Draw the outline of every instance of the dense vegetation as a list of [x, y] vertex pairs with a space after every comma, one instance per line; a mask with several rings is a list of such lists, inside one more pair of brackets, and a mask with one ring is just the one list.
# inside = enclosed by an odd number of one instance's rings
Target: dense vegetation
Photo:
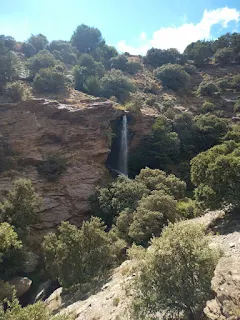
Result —
[[[148, 135], [143, 136], [138, 147], [131, 150], [129, 157], [129, 177], [121, 176], [98, 188], [90, 200], [92, 217], [78, 228], [68, 222], [62, 222], [55, 233], [49, 233], [45, 237], [40, 250], [43, 259], [40, 271], [55, 280], [65, 289], [71, 290], [72, 286], [77, 286], [82, 293], [98, 286], [117, 264], [127, 258], [126, 249], [130, 248], [129, 255], [138, 261], [136, 280], [133, 284], [133, 318], [144, 319], [157, 315], [197, 320], [211, 294], [210, 284], [219, 255], [217, 251], [209, 248], [206, 232], [200, 225], [189, 225], [188, 219], [204, 213], [206, 209], [225, 209], [238, 211], [240, 206], [240, 127], [239, 123], [240, 103], [240, 77], [234, 70], [240, 67], [240, 34], [236, 33], [224, 35], [214, 41], [199, 41], [189, 44], [182, 54], [175, 48], [165, 50], [150, 48], [144, 57], [118, 53], [114, 47], [107, 45], [99, 29], [82, 24], [77, 27], [69, 41], [55, 40], [51, 42], [42, 34], [33, 35], [22, 44], [9, 36], [0, 35], [0, 100], [6, 102], [17, 102], [40, 94], [52, 97], [59, 95], [65, 98], [74, 90], [120, 102], [129, 111], [132, 124], [147, 110], [157, 115]], [[15, 296], [13, 287], [8, 284], [12, 277], [22, 273], [27, 251], [36, 249], [29, 240], [30, 233], [37, 224], [42, 201], [40, 196], [35, 191], [30, 180], [20, 179], [15, 182], [11, 190], [0, 201], [0, 319], [17, 320], [28, 318], [39, 320], [52, 319], [52, 315], [43, 304], [39, 303], [22, 308]], [[39, 177], [54, 183], [67, 171], [66, 160], [52, 154], [35, 166]], [[5, 137], [0, 135], [0, 173], [9, 173], [20, 164], [12, 157], [13, 153]], [[230, 68], [231, 72], [224, 73], [222, 67]], [[217, 70], [226, 75], [220, 76], [213, 74]]]

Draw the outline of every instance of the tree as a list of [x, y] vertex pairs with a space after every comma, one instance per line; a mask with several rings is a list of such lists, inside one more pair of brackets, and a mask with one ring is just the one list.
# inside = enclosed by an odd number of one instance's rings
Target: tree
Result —
[[39, 70], [39, 71], [34, 78], [33, 82], [33, 86], [36, 91], [40, 93], [59, 93], [67, 90], [67, 79], [63, 71], [58, 71], [57, 68], [53, 68], [49, 67], [51, 68], [46, 68]]
[[203, 151], [221, 142], [221, 140], [227, 132], [228, 130], [228, 123], [227, 119], [221, 118], [218, 117], [212, 114], [206, 114], [204, 115], [200, 115], [195, 117], [194, 119], [196, 127], [196, 135], [195, 142], [197, 147], [199, 151]]
[[131, 80], [124, 76], [122, 72], [118, 70], [113, 69], [109, 71], [102, 77], [100, 82], [101, 88], [101, 92], [104, 97], [109, 98], [112, 96], [116, 96], [119, 101], [121, 102], [125, 102], [129, 97], [130, 92], [131, 92], [135, 91], [135, 87], [131, 81]]
[[83, 222], [81, 229], [77, 229], [77, 227], [66, 222], [63, 222], [59, 228], [56, 234], [52, 233], [46, 235], [43, 244], [43, 249], [45, 258], [46, 266], [53, 278], [57, 277], [61, 285], [66, 288], [70, 287], [77, 284], [81, 286], [88, 283], [96, 283], [96, 280], [102, 277], [113, 265], [118, 254], [115, 244], [112, 240], [110, 233], [105, 233], [105, 227], [101, 221], [101, 220], [95, 217], [88, 221]]
[[234, 62], [234, 56], [235, 58], [234, 52], [232, 48], [221, 48], [223, 49], [218, 49], [214, 55], [215, 62], [220, 64], [222, 66], [227, 65], [233, 62]]
[[41, 198], [36, 194], [31, 182], [31, 180], [23, 179], [15, 180], [12, 191], [9, 191], [2, 203], [0, 205], [0, 220], [9, 223], [15, 227], [21, 239], [25, 235], [28, 230], [28, 227], [35, 223], [37, 219], [37, 213], [40, 207], [41, 203]]
[[18, 68], [20, 63], [15, 53], [12, 52], [5, 46], [3, 41], [0, 41], [0, 89], [8, 82], [12, 81], [16, 79], [18, 75]]
[[211, 282], [219, 257], [218, 251], [209, 248], [208, 238], [205, 235], [202, 225], [192, 224], [188, 222], [182, 222], [174, 224], [170, 224], [163, 232], [161, 237], [152, 239], [151, 250], [147, 250], [143, 259], [139, 259], [138, 272], [133, 282], [133, 309], [136, 319], [156, 318], [169, 317], [177, 319], [182, 315], [184, 319], [197, 320], [207, 300], [211, 298]]
[[48, 40], [47, 40], [46, 36], [42, 35], [44, 34], [39, 34], [37, 35], [30, 35], [32, 36], [28, 39], [28, 43], [30, 43], [36, 50], [36, 52], [38, 52], [46, 48], [47, 44], [48, 44]]
[[90, 27], [84, 24], [82, 24], [77, 27], [72, 36], [71, 39], [72, 44], [81, 52], [84, 53], [88, 53], [94, 50], [100, 45], [103, 40], [101, 33], [97, 28]]
[[119, 55], [110, 59], [109, 64], [111, 69], [119, 69], [123, 71], [127, 71], [128, 61], [126, 57], [122, 54], [123, 55]]
[[33, 44], [32, 44], [28, 42], [25, 42], [22, 44], [22, 48], [21, 49], [23, 53], [24, 53], [27, 58], [28, 56], [28, 58], [33, 56], [37, 54], [37, 51]]
[[2, 42], [4, 46], [10, 50], [14, 50], [14, 48], [16, 44], [16, 40], [12, 37], [10, 36], [0, 35], [0, 42]]
[[127, 67], [127, 72], [129, 72], [131, 74], [135, 74], [141, 71], [142, 71], [142, 65], [138, 62], [128, 62]]
[[191, 43], [185, 48], [184, 53], [187, 57], [189, 60], [193, 60], [196, 65], [202, 65], [209, 62], [209, 61], [213, 54], [211, 46], [213, 44], [210, 42], [204, 41], [200, 41], [199, 39], [199, 41]]
[[108, 186], [108, 187], [97, 190], [96, 197], [96, 201], [92, 208], [94, 213], [100, 217], [109, 226], [111, 226], [114, 220], [114, 218], [118, 216], [120, 212], [127, 208], [133, 211], [136, 209], [138, 201], [145, 195], [148, 193], [148, 190], [143, 183], [129, 179], [123, 176], [119, 176], [118, 179]]
[[174, 48], [172, 48], [165, 50], [154, 48], [152, 48], [148, 50], [146, 55], [143, 60], [144, 64], [149, 64], [156, 68], [157, 67], [159, 67], [165, 64], [171, 63], [172, 64], [177, 64], [181, 62], [182, 58], [182, 56], [178, 50]]
[[23, 82], [19, 81], [17, 81], [13, 82], [7, 83], [4, 89], [4, 94], [10, 101], [15, 102], [29, 98], [30, 94], [30, 91], [27, 86], [25, 86]]
[[187, 88], [186, 87], [190, 81], [190, 76], [184, 71], [183, 67], [175, 64], [168, 64], [161, 67], [160, 67], [155, 70], [154, 73], [157, 79], [161, 81], [164, 86], [166, 86], [171, 89], [176, 90], [183, 88]]
[[54, 67], [55, 66], [57, 65], [57, 62], [55, 58], [50, 52], [46, 50], [41, 50], [43, 51], [39, 51], [38, 54], [30, 58], [28, 62], [28, 68], [29, 68], [32, 75], [33, 76], [35, 76], [41, 69]]
[[162, 190], [156, 190], [151, 192], [151, 194], [143, 198], [139, 201], [138, 206], [136, 210], [133, 214], [131, 223], [129, 229], [129, 236], [135, 243], [144, 245], [146, 246], [152, 237], [160, 235], [163, 227], [169, 223], [167, 222], [175, 222], [179, 217], [177, 213], [176, 206], [177, 202], [172, 196], [168, 195]]
[[191, 177], [192, 181], [197, 188], [195, 192], [196, 201], [204, 208], [217, 209], [222, 208], [225, 206], [240, 207], [240, 178], [240, 159], [239, 155], [240, 149], [240, 144], [233, 141], [227, 141], [222, 144], [216, 146], [206, 151], [201, 153], [191, 160]]

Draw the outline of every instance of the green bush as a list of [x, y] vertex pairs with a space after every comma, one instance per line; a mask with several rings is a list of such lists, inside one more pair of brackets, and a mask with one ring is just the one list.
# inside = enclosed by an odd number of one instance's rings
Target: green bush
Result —
[[31, 35], [31, 36], [28, 40], [28, 44], [29, 42], [32, 46], [33, 45], [37, 52], [42, 51], [40, 50], [44, 50], [48, 43], [47, 37], [42, 34], [38, 34], [36, 35]]
[[219, 94], [219, 90], [217, 86], [212, 82], [204, 82], [203, 80], [199, 86], [198, 90], [197, 91], [198, 94], [204, 96], [217, 97]]
[[173, 48], [165, 50], [154, 48], [152, 48], [148, 50], [146, 55], [143, 60], [144, 64], [149, 64], [156, 68], [157, 67], [159, 67], [165, 64], [171, 63], [172, 64], [181, 63], [183, 59], [183, 57], [178, 50]]
[[199, 41], [191, 43], [185, 48], [184, 53], [187, 57], [187, 59], [192, 60], [193, 60], [196, 65], [203, 65], [206, 63], [208, 63], [211, 58], [213, 54], [211, 44], [211, 42], [207, 41], [200, 41], [199, 39]]
[[101, 92], [104, 97], [109, 98], [112, 96], [116, 96], [120, 102], [125, 102], [129, 97], [130, 92], [131, 92], [135, 91], [135, 87], [131, 81], [131, 80], [124, 76], [122, 72], [119, 70], [112, 69], [106, 73], [100, 81], [101, 87]]
[[239, 155], [240, 149], [240, 144], [233, 141], [228, 141], [223, 144], [215, 146], [208, 150], [199, 154], [191, 160], [191, 180], [197, 188], [195, 192], [196, 201], [204, 208], [216, 209], [223, 208], [226, 206], [239, 207], [240, 205], [240, 181], [239, 177], [240, 159]]
[[0, 320], [24, 320], [28, 319], [35, 320], [69, 320], [73, 319], [69, 316], [61, 315], [53, 315], [51, 311], [49, 309], [44, 303], [45, 302], [38, 302], [34, 304], [31, 304], [27, 306], [22, 308], [20, 304], [17, 299], [15, 299], [11, 302], [6, 303], [8, 307], [5, 313], [3, 309], [4, 308], [0, 308]]
[[129, 73], [134, 75], [135, 74], [141, 71], [142, 71], [142, 65], [138, 62], [128, 62], [127, 65], [127, 72], [129, 72]]
[[66, 164], [66, 160], [58, 156], [57, 156], [51, 155], [53, 156], [50, 156], [45, 160], [41, 162], [37, 165], [37, 170], [39, 174], [40, 175], [48, 180], [53, 181], [57, 180], [62, 175], [66, 172], [67, 169]]
[[6, 84], [4, 92], [5, 96], [13, 102], [16, 102], [22, 100], [26, 100], [30, 95], [30, 90], [25, 86], [23, 82], [19, 81], [14, 81], [16, 82], [8, 83]]
[[34, 77], [40, 70], [45, 68], [49, 68], [53, 67], [57, 65], [57, 62], [54, 56], [47, 50], [41, 50], [35, 55], [29, 59], [27, 64], [32, 76]]
[[127, 58], [123, 55], [118, 55], [118, 56], [111, 58], [109, 62], [111, 70], [112, 69], [118, 69], [123, 71], [127, 71], [128, 66], [128, 62]]
[[183, 67], [186, 72], [190, 75], [194, 75], [198, 72], [197, 68], [193, 65], [184, 65], [184, 67]]
[[41, 198], [36, 194], [33, 186], [32, 185], [31, 180], [23, 179], [15, 180], [12, 191], [9, 191], [2, 203], [0, 205], [0, 220], [9, 223], [15, 227], [21, 239], [27, 232], [30, 225], [34, 224], [37, 220], [37, 213], [40, 208], [41, 204]]
[[201, 112], [206, 113], [214, 111], [215, 107], [215, 105], [213, 103], [209, 101], [205, 101], [202, 105], [201, 110]]
[[186, 219], [190, 219], [195, 217], [195, 204], [194, 200], [190, 199], [185, 199], [183, 200], [178, 202], [176, 207], [178, 212], [180, 216]]
[[91, 283], [96, 285], [96, 281], [104, 275], [113, 265], [116, 261], [120, 247], [116, 248], [116, 243], [112, 241], [111, 234], [106, 232], [105, 231], [105, 227], [101, 221], [101, 220], [96, 217], [87, 222], [83, 222], [81, 229], [77, 229], [75, 226], [63, 221], [56, 234], [52, 233], [46, 235], [43, 244], [43, 249], [47, 268], [54, 279], [57, 278], [62, 286], [66, 288], [79, 284], [81, 287], [86, 284]]
[[240, 99], [239, 101], [238, 99], [234, 105], [234, 110], [236, 113], [240, 112]]
[[156, 78], [162, 82], [163, 86], [167, 86], [169, 88], [173, 90], [177, 90], [179, 89], [186, 88], [186, 87], [190, 81], [190, 76], [184, 70], [182, 66], [174, 64], [168, 64], [158, 68], [154, 71], [154, 76], [155, 74]]
[[44, 68], [46, 69], [41, 69], [36, 75], [34, 78], [33, 82], [33, 86], [35, 90], [39, 93], [59, 93], [65, 91], [67, 88], [67, 79], [65, 75], [62, 71], [58, 71], [57, 68]]
[[20, 62], [16, 55], [7, 49], [3, 46], [1, 46], [1, 41], [0, 44], [0, 91], [4, 85], [8, 82], [12, 81], [16, 79], [18, 75], [18, 70], [20, 63]]
[[83, 86], [84, 92], [86, 92], [91, 95], [97, 96], [100, 95], [101, 90], [100, 83], [99, 79], [95, 76], [89, 76], [85, 81]]
[[222, 48], [218, 49], [214, 55], [215, 62], [220, 64], [222, 66], [227, 65], [234, 61], [234, 50], [231, 48], [230, 48], [224, 47], [226, 48]]
[[25, 54], [25, 56], [29, 58], [37, 54], [37, 51], [33, 44], [26, 42], [25, 41], [22, 45], [21, 51]]
[[145, 256], [143, 253], [135, 254], [135, 258], [139, 259], [137, 274], [132, 283], [131, 291], [133, 295], [133, 300], [132, 310], [136, 320], [144, 319], [157, 318], [157, 314], [163, 314], [168, 319], [179, 319], [179, 316], [184, 319], [197, 319], [204, 307], [207, 300], [211, 299], [212, 295], [211, 290], [211, 280], [220, 255], [216, 249], [210, 249], [208, 238], [206, 237], [202, 226], [197, 224], [191, 224], [187, 221], [174, 224], [170, 224], [163, 232], [161, 238], [153, 238], [151, 249], [146, 251]]

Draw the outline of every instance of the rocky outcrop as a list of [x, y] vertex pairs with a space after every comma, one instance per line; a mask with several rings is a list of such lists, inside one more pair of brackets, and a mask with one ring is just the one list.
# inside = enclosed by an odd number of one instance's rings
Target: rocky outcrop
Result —
[[212, 282], [212, 289], [215, 294], [215, 299], [208, 301], [206, 307], [204, 310], [208, 320], [236, 320], [240, 319], [240, 257], [238, 256], [232, 257], [225, 257], [221, 259], [215, 271], [214, 279], [213, 277]]
[[[107, 171], [105, 167], [105, 162], [110, 151], [110, 138], [111, 134], [110, 122], [121, 116], [123, 111], [116, 109], [112, 102], [98, 99], [81, 101], [77, 104], [62, 104], [54, 100], [36, 99], [14, 104], [0, 104], [0, 130], [1, 138], [9, 153], [14, 164], [11, 170], [5, 171], [0, 174], [0, 191], [2, 195], [11, 188], [13, 181], [18, 177], [26, 177], [31, 179], [36, 189], [44, 198], [44, 206], [39, 214], [40, 222], [33, 231], [32, 235], [37, 242], [44, 233], [55, 228], [62, 220], [79, 225], [89, 212], [88, 198], [93, 192], [96, 185], [100, 183], [102, 178], [107, 177]], [[49, 155], [57, 155], [67, 159], [67, 171], [55, 182], [51, 182], [39, 176], [35, 166]]]
[[21, 297], [23, 295], [30, 289], [32, 282], [29, 278], [25, 277], [16, 277], [9, 281], [9, 284], [15, 288], [16, 292], [16, 297]]

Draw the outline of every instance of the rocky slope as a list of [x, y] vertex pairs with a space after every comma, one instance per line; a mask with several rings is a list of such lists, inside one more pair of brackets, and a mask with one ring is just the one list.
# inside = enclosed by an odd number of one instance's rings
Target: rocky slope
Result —
[[[105, 162], [110, 151], [111, 129], [110, 122], [122, 115], [123, 111], [116, 108], [112, 102], [99, 99], [86, 99], [73, 104], [61, 103], [53, 100], [35, 99], [15, 104], [0, 104], [0, 130], [4, 153], [0, 161], [7, 161], [8, 170], [0, 173], [0, 191], [2, 195], [10, 188], [16, 177], [26, 177], [31, 179], [36, 189], [44, 198], [44, 204], [39, 216], [40, 222], [32, 232], [35, 239], [45, 233], [54, 228], [64, 219], [78, 225], [85, 218], [89, 211], [88, 197], [93, 193], [95, 187], [102, 179], [108, 175]], [[60, 177], [58, 181], [49, 181], [39, 175], [35, 166], [50, 155], [66, 158], [67, 168], [66, 173]], [[11, 170], [11, 163], [14, 163], [14, 170]]]
[[[206, 225], [210, 230], [219, 229], [220, 224], [224, 224], [225, 235], [223, 231], [218, 231], [211, 236], [211, 246], [217, 246], [223, 251], [223, 255], [218, 264], [212, 282], [212, 288], [215, 298], [207, 303], [204, 311], [206, 320], [240, 320], [239, 308], [240, 304], [240, 237], [239, 222], [233, 222], [233, 228], [226, 230], [226, 222], [227, 218], [221, 210], [216, 212], [210, 212], [199, 218], [193, 219], [188, 223], [200, 223]], [[127, 283], [134, 277], [134, 266], [132, 261], [125, 261], [119, 268], [115, 269], [113, 275], [106, 284], [105, 284], [94, 294], [88, 297], [81, 297], [78, 292], [72, 293], [63, 293], [61, 288], [57, 289], [46, 301], [49, 308], [62, 314], [66, 313], [72, 315], [75, 320], [128, 320], [131, 318], [128, 311], [129, 299], [126, 294]]]

